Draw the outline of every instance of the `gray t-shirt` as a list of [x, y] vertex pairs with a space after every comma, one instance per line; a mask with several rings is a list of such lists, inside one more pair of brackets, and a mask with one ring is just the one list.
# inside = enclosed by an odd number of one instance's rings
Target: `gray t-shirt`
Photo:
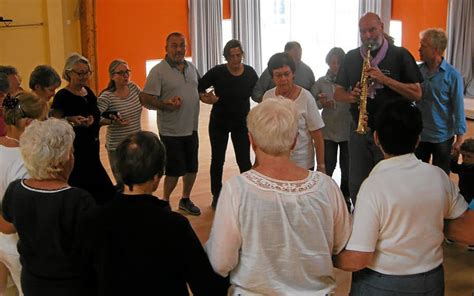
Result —
[[157, 96], [159, 100], [167, 99], [178, 95], [182, 100], [182, 104], [180, 108], [172, 111], [166, 110], [157, 110], [157, 122], [160, 135], [180, 137], [183, 136], [188, 136], [198, 129], [198, 122], [200, 103], [198, 88], [199, 73], [193, 64], [186, 61], [185, 64], [184, 73], [177, 68], [172, 66], [164, 59], [157, 65], [152, 68], [147, 78], [143, 91], [144, 93]]
[[321, 93], [325, 93], [328, 99], [334, 100], [334, 92], [335, 84], [331, 76], [328, 74], [318, 79], [311, 89], [311, 93], [316, 100], [319, 109], [323, 109], [321, 116], [325, 124], [323, 131], [324, 139], [336, 142], [341, 142], [348, 141], [350, 135], [352, 118], [349, 110], [350, 108], [350, 104], [345, 102], [335, 101], [334, 103], [334, 107], [323, 108], [318, 96]]

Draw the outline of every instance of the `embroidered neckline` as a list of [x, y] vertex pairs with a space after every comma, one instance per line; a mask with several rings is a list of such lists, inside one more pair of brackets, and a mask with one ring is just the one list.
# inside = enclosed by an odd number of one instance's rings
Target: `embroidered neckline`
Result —
[[319, 183], [320, 177], [317, 173], [310, 171], [308, 175], [305, 179], [294, 181], [286, 181], [273, 179], [269, 177], [265, 176], [254, 170], [249, 170], [241, 175], [250, 183], [264, 190], [274, 190], [286, 193], [301, 193], [307, 191], [311, 189]]

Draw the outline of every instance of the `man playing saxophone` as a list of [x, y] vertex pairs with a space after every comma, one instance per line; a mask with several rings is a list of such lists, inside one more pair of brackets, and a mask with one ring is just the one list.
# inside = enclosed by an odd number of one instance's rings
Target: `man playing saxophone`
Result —
[[[345, 57], [343, 64], [336, 78], [336, 87], [334, 95], [336, 101], [351, 102], [351, 111], [353, 122], [349, 143], [350, 160], [349, 171], [349, 188], [352, 201], [354, 204], [361, 184], [376, 164], [384, 158], [379, 148], [375, 145], [372, 132], [376, 114], [386, 103], [396, 100], [402, 100], [420, 101], [422, 92], [420, 84], [423, 78], [412, 55], [404, 48], [395, 46], [383, 31], [384, 26], [379, 16], [374, 13], [367, 13], [359, 21], [359, 31], [362, 44], [359, 48], [349, 51]], [[364, 132], [356, 133], [359, 121], [359, 113], [359, 100], [365, 87], [363, 105], [366, 104], [366, 117], [360, 119]], [[368, 58], [371, 64], [362, 71], [363, 65]], [[366, 82], [365, 86], [361, 85], [361, 81]]]

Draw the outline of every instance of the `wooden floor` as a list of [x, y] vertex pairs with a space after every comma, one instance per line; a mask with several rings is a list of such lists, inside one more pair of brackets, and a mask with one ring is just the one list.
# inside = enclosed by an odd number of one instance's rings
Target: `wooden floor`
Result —
[[[201, 209], [202, 215], [198, 217], [188, 216], [196, 232], [202, 243], [207, 241], [213, 217], [213, 212], [210, 207], [211, 198], [209, 174], [210, 160], [210, 147], [207, 129], [209, 117], [210, 106], [201, 104], [201, 111], [199, 131], [200, 141], [199, 159], [200, 163], [198, 176], [193, 190], [192, 199]], [[474, 295], [474, 252], [468, 252], [465, 245], [454, 244], [444, 246], [445, 254], [446, 294], [448, 296]], [[224, 173], [224, 180], [229, 178], [234, 175], [238, 174], [238, 168], [236, 164], [232, 146], [230, 141], [228, 148]], [[142, 122], [143, 122], [142, 128], [146, 130], [157, 132], [156, 121], [156, 113], [153, 111], [144, 110]], [[342, 282], [338, 290], [338, 295], [346, 295], [350, 284], [350, 277], [341, 273], [337, 273], [338, 277], [338, 282]], [[171, 202], [173, 209], [177, 209], [177, 203], [181, 193], [181, 184], [180, 183], [172, 196]], [[468, 132], [466, 137], [474, 137], [474, 121], [468, 121]], [[105, 150], [101, 156], [109, 172], [110, 171]], [[339, 182], [339, 173], [336, 171], [334, 175], [337, 182]], [[162, 195], [162, 187], [160, 186], [157, 192], [158, 195]], [[457, 176], [452, 176], [455, 181], [457, 182]]]

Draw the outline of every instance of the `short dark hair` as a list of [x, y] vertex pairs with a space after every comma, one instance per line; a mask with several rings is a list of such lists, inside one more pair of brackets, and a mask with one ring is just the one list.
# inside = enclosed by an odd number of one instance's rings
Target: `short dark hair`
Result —
[[474, 153], [474, 138], [469, 138], [465, 140], [464, 141], [460, 148], [462, 154], [463, 153]]
[[30, 89], [34, 90], [35, 86], [38, 85], [42, 88], [45, 88], [57, 85], [59, 87], [61, 83], [61, 79], [59, 75], [55, 69], [48, 65], [39, 65], [33, 70], [30, 76], [29, 85]]
[[283, 52], [281, 53], [277, 53], [275, 54], [270, 58], [267, 66], [270, 74], [273, 78], [273, 70], [281, 68], [285, 66], [289, 66], [293, 73], [296, 71], [296, 66], [294, 61], [291, 57], [287, 52]]
[[132, 185], [144, 183], [152, 179], [155, 175], [162, 176], [164, 172], [166, 157], [165, 147], [156, 134], [148, 131], [140, 131], [129, 136], [122, 141], [117, 148], [116, 152], [117, 164], [118, 170], [122, 178], [125, 185], [129, 186], [130, 190], [134, 189]]
[[224, 47], [223, 51], [223, 55], [227, 61], [228, 57], [229, 59], [230, 54], [230, 50], [233, 48], [239, 48], [243, 54], [244, 52], [240, 41], [235, 39], [231, 39], [233, 40], [228, 41]]
[[344, 59], [345, 53], [343, 49], [339, 47], [333, 47], [328, 53], [325, 60], [327, 65], [329, 65], [330, 62], [333, 55], [334, 56], [338, 59], [339, 63], [342, 63], [343, 59]]
[[0, 65], [0, 73], [3, 73], [7, 75], [18, 75], [18, 71], [15, 67], [7, 65]]
[[169, 34], [166, 39], [166, 44], [168, 44], [170, 38], [173, 37], [185, 37], [183, 33], [179, 32], [173, 32]]
[[290, 41], [285, 44], [284, 51], [287, 52], [296, 47], [300, 48], [301, 50], [301, 46], [299, 42], [295, 41]]
[[4, 73], [0, 73], [0, 92], [7, 93], [8, 93], [10, 86], [8, 79], [8, 75]]
[[385, 153], [393, 155], [401, 155], [414, 152], [421, 132], [423, 128], [422, 118], [421, 113], [414, 103], [406, 100], [398, 100], [386, 104], [376, 115], [375, 124], [375, 130], [377, 133], [379, 141]]

